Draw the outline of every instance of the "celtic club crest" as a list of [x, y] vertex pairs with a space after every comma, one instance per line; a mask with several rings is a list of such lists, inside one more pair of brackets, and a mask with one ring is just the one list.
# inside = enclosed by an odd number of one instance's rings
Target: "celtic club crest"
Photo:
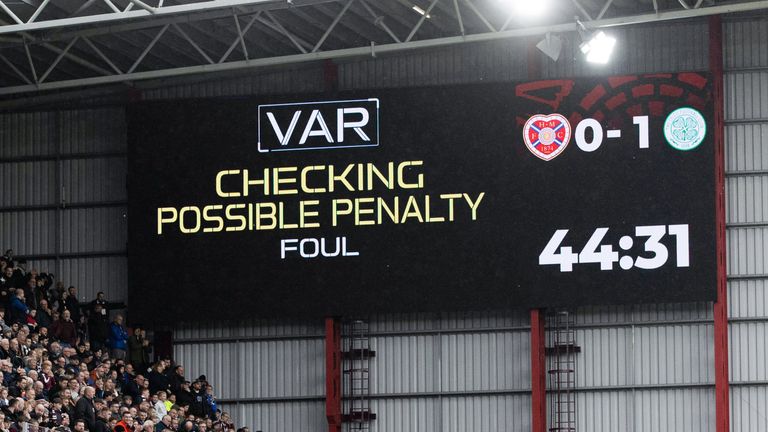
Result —
[[664, 124], [664, 134], [666, 139], [670, 146], [678, 150], [687, 151], [697, 148], [703, 141], [706, 135], [706, 122], [703, 117], [696, 109], [685, 107], [676, 110], [669, 114]]
[[567, 119], [563, 116], [559, 114], [551, 114], [547, 115], [537, 114], [528, 119], [523, 128], [523, 135], [524, 141], [527, 147], [534, 155], [543, 160], [548, 161], [553, 159], [563, 152], [569, 143], [571, 136], [571, 127]]

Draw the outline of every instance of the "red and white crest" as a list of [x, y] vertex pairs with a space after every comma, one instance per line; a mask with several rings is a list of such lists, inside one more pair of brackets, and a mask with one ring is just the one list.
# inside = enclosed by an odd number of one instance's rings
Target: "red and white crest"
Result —
[[523, 128], [523, 135], [524, 141], [527, 147], [534, 155], [543, 160], [547, 161], [551, 160], [563, 152], [569, 143], [571, 136], [571, 127], [567, 119], [563, 116], [559, 114], [551, 114], [547, 115], [537, 114], [528, 119]]

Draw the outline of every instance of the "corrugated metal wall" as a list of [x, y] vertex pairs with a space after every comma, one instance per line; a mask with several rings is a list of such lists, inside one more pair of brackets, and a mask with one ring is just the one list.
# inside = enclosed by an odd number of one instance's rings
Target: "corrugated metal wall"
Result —
[[[0, 115], [0, 178], [4, 186], [0, 195], [2, 240], [23, 253], [46, 255], [42, 263], [53, 265], [81, 284], [113, 287], [116, 294], [125, 292], [124, 225], [120, 218], [124, 167], [124, 120], [120, 109]], [[508, 312], [384, 315], [371, 318], [372, 344], [378, 355], [372, 364], [373, 409], [380, 416], [373, 425], [373, 431], [525, 431], [530, 429], [529, 331], [527, 314]], [[581, 308], [577, 313], [577, 341], [584, 348], [577, 361], [579, 431], [714, 431], [713, 348], [712, 307], [711, 303]], [[726, 19], [726, 136], [727, 202], [733, 431], [768, 430], [768, 395], [766, 326], [768, 322], [768, 197], [768, 19], [743, 17]], [[265, 431], [324, 431], [323, 323], [249, 321], [229, 324], [217, 321], [198, 325], [179, 325], [175, 332], [175, 358], [187, 366], [188, 377], [206, 374], [238, 422]], [[521, 41], [499, 41], [340, 63], [339, 86], [344, 89], [526, 79], [526, 51]], [[619, 37], [618, 57], [607, 68], [597, 69], [582, 62], [573, 40], [566, 40], [562, 57], [556, 64], [544, 58], [542, 74], [549, 77], [707, 69], [707, 23], [700, 20], [611, 30]], [[144, 91], [147, 99], [322, 91], [322, 67], [313, 65], [289, 72], [270, 72], [232, 79], [176, 85]], [[77, 209], [55, 209], [62, 197], [87, 204]]]
[[73, 111], [7, 114], [0, 115], [0, 222], [0, 248], [14, 248], [15, 253], [29, 258], [28, 267], [54, 273], [57, 280], [78, 287], [80, 301], [91, 301], [98, 291], [104, 291], [111, 301], [125, 301], [127, 289], [127, 269], [125, 257], [126, 234], [125, 205], [126, 197], [125, 176], [126, 128], [124, 110], [120, 108]]
[[768, 359], [768, 265], [768, 172], [768, 18], [729, 20], [725, 25], [726, 44], [725, 48], [726, 142], [728, 249], [730, 312], [730, 379], [735, 385], [731, 392], [732, 431], [768, 430], [768, 379], [765, 366]]

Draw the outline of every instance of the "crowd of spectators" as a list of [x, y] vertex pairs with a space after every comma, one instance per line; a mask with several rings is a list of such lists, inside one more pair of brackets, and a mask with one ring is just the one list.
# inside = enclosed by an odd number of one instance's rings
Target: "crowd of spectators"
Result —
[[[82, 304], [78, 301], [76, 286], [67, 287], [52, 274], [26, 268], [25, 263], [16, 261], [9, 249], [0, 259], [0, 418], [0, 432], [86, 432], [232, 432], [236, 430], [228, 414], [219, 409], [211, 386], [204, 375], [190, 381], [185, 378], [184, 368], [168, 359], [150, 363], [151, 344], [144, 329], [136, 324], [129, 333], [119, 312], [110, 321], [111, 307], [101, 291], [91, 303]], [[248, 432], [247, 428], [239, 428], [236, 432]]]

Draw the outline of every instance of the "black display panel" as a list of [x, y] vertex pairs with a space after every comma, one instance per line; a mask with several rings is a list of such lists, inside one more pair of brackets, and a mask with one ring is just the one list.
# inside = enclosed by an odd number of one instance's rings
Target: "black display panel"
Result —
[[351, 315], [391, 311], [436, 311], [714, 300], [716, 275], [713, 116], [709, 77], [701, 72], [418, 88], [385, 89], [298, 96], [135, 103], [129, 108], [129, 301], [133, 317], [144, 320]]

